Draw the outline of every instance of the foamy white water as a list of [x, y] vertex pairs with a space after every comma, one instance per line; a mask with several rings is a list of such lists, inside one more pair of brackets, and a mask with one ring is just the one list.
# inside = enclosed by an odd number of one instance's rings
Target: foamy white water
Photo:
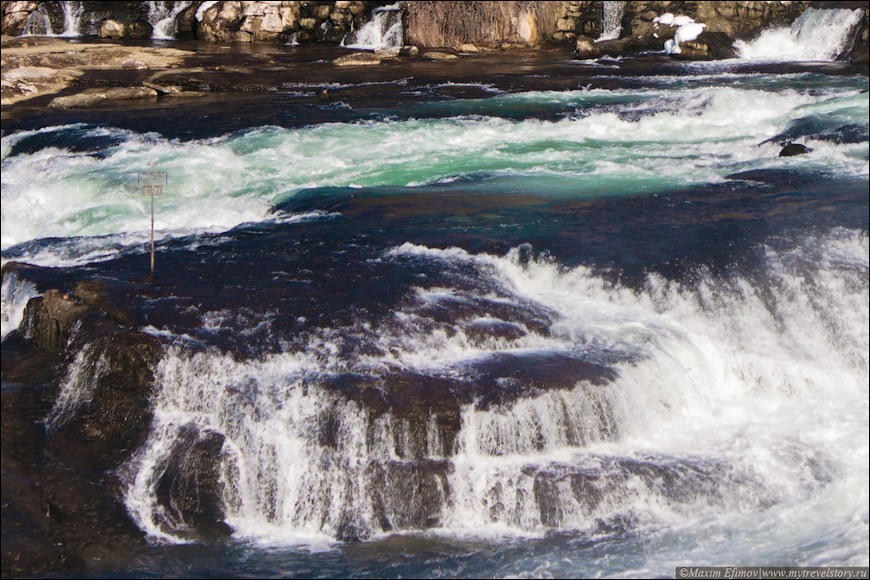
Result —
[[148, 11], [148, 21], [153, 27], [152, 39], [174, 39], [177, 31], [177, 17], [193, 3], [188, 1], [164, 2], [166, 1], [147, 1]]
[[[405, 465], [414, 474], [412, 426], [395, 414], [373, 415], [365, 406], [317, 386], [319, 378], [338, 372], [370, 373], [397, 367], [425, 373], [448, 374], [468, 360], [534, 349], [558, 352], [594, 344], [631, 353], [633, 362], [616, 363], [617, 377], [605, 386], [586, 383], [486, 409], [465, 405], [454, 445], [445, 445], [435, 424], [426, 426], [424, 458], [449, 465], [425, 501], [435, 501], [442, 534], [541, 534], [552, 528], [594, 531], [601, 521], [625, 518], [652, 532], [652, 541], [677, 543], [654, 554], [648, 568], [657, 571], [691, 555], [692, 562], [769, 562], [769, 554], [801, 553], [800, 563], [848, 562], [866, 565], [867, 541], [859, 536], [868, 519], [868, 267], [870, 260], [867, 234], [839, 229], [822, 238], [808, 237], [785, 251], [768, 251], [769, 289], [740, 278], [725, 281], [707, 277], [697, 289], [651, 276], [642, 292], [614, 288], [584, 268], [562, 271], [544, 261], [523, 265], [515, 254], [502, 257], [405, 245], [388, 253], [391, 260], [428, 258], [473, 264], [521, 301], [531, 300], [559, 314], [549, 337], [529, 335], [472, 349], [462, 326], [434, 337], [400, 316], [384, 342], [405, 347], [388, 349], [386, 357], [341, 362], [318, 354], [329, 351], [332, 331], [314, 337], [306, 350], [241, 363], [219, 354], [170, 352], [158, 366], [155, 426], [145, 446], [128, 466], [127, 505], [139, 525], [157, 538], [183, 540], [156, 504], [154, 486], [182, 428], [223, 434], [223, 468], [228, 521], [240, 536], [273, 545], [336, 536], [350, 522], [363, 533], [380, 533], [379, 510], [386, 510], [397, 531], [416, 528], [401, 494], [379, 493], [378, 465]], [[735, 549], [723, 552], [702, 540], [708, 529], [731, 537]], [[333, 443], [326, 445], [316, 432], [326, 414], [336, 418]], [[801, 547], [810, 537], [824, 531], [847, 538], [814, 548]], [[693, 545], [677, 539], [683, 530], [692, 530]], [[592, 486], [578, 496], [574, 485]], [[662, 477], [676, 479], [667, 485], [656, 484]]]
[[[796, 160], [778, 157], [779, 146], [763, 142], [783, 131], [797, 115], [859, 123], [867, 120], [867, 98], [856, 90], [832, 90], [819, 93], [704, 87], [682, 90], [668, 89], [644, 92], [598, 90], [494, 96], [481, 106], [499, 106], [533, 103], [586, 106], [602, 104], [601, 111], [559, 121], [514, 121], [493, 117], [328, 124], [298, 129], [266, 127], [202, 141], [183, 142], [111, 129], [70, 126], [41, 129], [41, 133], [83, 132], [86, 136], [109, 137], [119, 141], [101, 156], [50, 148], [12, 156], [13, 148], [34, 133], [18, 133], [2, 137], [2, 249], [43, 237], [105, 236], [111, 249], [140, 243], [148, 236], [150, 206], [136, 186], [136, 176], [153, 162], [170, 177], [163, 195], [155, 201], [157, 238], [226, 230], [242, 223], [268, 219], [273, 205], [308, 187], [361, 187], [421, 185], [460, 175], [482, 174], [534, 179], [539, 191], [556, 193], [580, 179], [588, 196], [647, 193], [717, 181], [730, 174], [750, 169], [793, 166]], [[842, 174], [867, 175], [866, 143], [806, 142], [815, 150], [799, 161], [802, 168]], [[30, 256], [29, 261], [46, 265], [69, 263], [68, 257]]]
[[860, 10], [808, 8], [790, 27], [770, 29], [762, 32], [756, 40], [734, 42], [741, 59], [767, 61], [831, 61], [849, 48], [848, 44], [854, 39], [851, 34], [864, 13]]
[[365, 24], [360, 30], [350, 35], [354, 38], [349, 44], [345, 38], [342, 42], [342, 46], [360, 50], [378, 50], [402, 48], [404, 41], [404, 34], [401, 13], [401, 1], [391, 5], [378, 7], [372, 11], [371, 20]]
[[3, 277], [2, 286], [2, 319], [2, 332], [0, 332], [0, 339], [5, 339], [8, 334], [19, 327], [22, 321], [25, 307], [30, 299], [39, 295], [34, 284], [28, 281], [20, 281], [16, 272], [11, 272]]

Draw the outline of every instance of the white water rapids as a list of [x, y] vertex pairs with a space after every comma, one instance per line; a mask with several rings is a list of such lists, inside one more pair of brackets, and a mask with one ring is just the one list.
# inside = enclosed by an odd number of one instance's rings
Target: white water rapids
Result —
[[[824, 529], [802, 525], [815, 510], [834, 510], [819, 526], [835, 525], [845, 536], [814, 549], [800, 549], [802, 565], [823, 565], [838, 548], [837, 560], [866, 565], [867, 541], [853, 543], [867, 523], [868, 465], [868, 237], [840, 229], [821, 239], [807, 238], [788, 251], [768, 251], [769, 291], [753, 287], [747, 279], [706, 280], [695, 290], [651, 276], [642, 292], [613, 288], [583, 268], [561, 271], [548, 262], [521, 266], [513, 255], [502, 258], [406, 245], [393, 249], [388, 259], [403, 260], [419, 256], [472, 263], [514, 293], [517, 301], [532, 300], [560, 314], [550, 333], [475, 346], [459, 327], [452, 336], [422, 336], [398, 314], [390, 359], [361, 360], [354, 369], [319, 355], [331, 349], [327, 332], [304, 353], [289, 353], [241, 363], [219, 354], [171, 352], [159, 365], [155, 424], [148, 441], [129, 465], [128, 508], [144, 531], [166, 540], [179, 541], [155, 500], [155, 482], [183, 427], [224, 434], [222, 466], [228, 519], [238, 536], [272, 545], [328, 541], [350, 520], [367, 536], [385, 532], [377, 516], [384, 511], [399, 532], [410, 502], [437, 500], [432, 516], [439, 534], [539, 535], [554, 527], [595, 534], [603, 522], [626, 521], [645, 530], [717, 528], [734, 533], [751, 522], [759, 534], [777, 528], [771, 539], [782, 550], [795, 550]], [[417, 461], [408, 458], [415, 428], [390, 414], [374, 415], [366, 407], [316, 386], [316, 377], [336, 372], [396, 368], [448, 374], [467, 360], [507, 353], [575, 348], [579, 344], [605, 344], [641, 355], [635, 362], [617, 363], [618, 378], [603, 387], [585, 383], [485, 410], [465, 405], [454, 445], [445, 445], [435, 424], [423, 425], [425, 451]], [[429, 482], [403, 494], [401, 482], [380, 479], [383, 466]], [[337, 418], [335, 445], [326, 445], [316, 433], [325, 416]], [[764, 545], [745, 553], [740, 561], [764, 559]], [[439, 467], [432, 477], [414, 471], [428, 462]], [[757, 532], [743, 530], [741, 543]]]

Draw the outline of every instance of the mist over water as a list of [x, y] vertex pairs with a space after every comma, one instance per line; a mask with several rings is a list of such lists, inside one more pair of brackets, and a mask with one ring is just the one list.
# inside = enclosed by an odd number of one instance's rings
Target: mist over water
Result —
[[[751, 71], [734, 62], [703, 65], [652, 61], [624, 76], [607, 67], [590, 68], [576, 90], [548, 90], [537, 83], [549, 73], [530, 67], [528, 85], [510, 88], [481, 72], [479, 82], [451, 85], [408, 78], [383, 84], [390, 97], [371, 101], [359, 85], [330, 88], [343, 97], [312, 105], [320, 86], [297, 86], [269, 99], [277, 121], [264, 124], [256, 114], [227, 129], [231, 103], [191, 133], [136, 129], [139, 119], [115, 113], [118, 124], [56, 117], [46, 126], [24, 127], [2, 136], [2, 258], [52, 268], [3, 277], [3, 338], [16, 335], [27, 299], [83, 278], [99, 278], [164, 349], [155, 371], [152, 424], [147, 437], [117, 472], [128, 514], [154, 546], [102, 575], [580, 577], [672, 576], [677, 565], [868, 565], [870, 302], [867, 79], [825, 69]], [[212, 546], [200, 542], [193, 522], [167, 504], [164, 477], [195, 449], [212, 449], [229, 540]], [[86, 347], [67, 367], [45, 425], [55, 430], [88, 403], [101, 359]], [[158, 276], [145, 284], [150, 206], [137, 190], [135, 175], [153, 162], [170, 177], [156, 208]], [[794, 140], [812, 148], [806, 156], [778, 157], [783, 144]]]

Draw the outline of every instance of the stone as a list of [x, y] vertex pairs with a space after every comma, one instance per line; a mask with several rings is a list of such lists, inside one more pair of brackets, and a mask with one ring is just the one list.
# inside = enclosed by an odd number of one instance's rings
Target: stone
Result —
[[580, 59], [584, 59], [597, 58], [601, 56], [601, 53], [598, 47], [592, 38], [587, 36], [580, 36], [576, 38], [575, 51], [575, 56]]
[[421, 54], [422, 58], [431, 60], [442, 61], [457, 59], [459, 58], [458, 55], [439, 51], [426, 51]]
[[157, 483], [156, 490], [157, 501], [172, 520], [171, 524], [166, 522], [167, 531], [176, 531], [182, 527], [191, 527], [204, 539], [210, 540], [231, 535], [232, 529], [224, 522], [225, 508], [222, 497], [221, 462], [224, 436], [216, 432], [202, 431], [193, 426], [186, 426], [181, 429], [164, 470]]
[[574, 31], [576, 27], [576, 20], [569, 18], [560, 18], [557, 22], [556, 27], [558, 31], [566, 32]]
[[317, 28], [318, 23], [316, 19], [308, 17], [310, 18], [300, 18], [298, 22], [299, 27], [306, 30], [313, 30]]
[[156, 98], [158, 93], [153, 89], [143, 86], [133, 87], [119, 87], [107, 89], [92, 88], [73, 95], [55, 97], [49, 104], [49, 108], [85, 108], [99, 105], [105, 102], [146, 98]]
[[702, 32], [694, 41], [680, 43], [680, 53], [671, 56], [684, 60], [708, 60], [734, 58], [738, 55], [733, 46], [735, 40], [723, 32]]
[[107, 20], [102, 23], [99, 32], [99, 36], [103, 38], [122, 39], [150, 39], [153, 32], [153, 27], [149, 23], [144, 21], [122, 22], [115, 20]]
[[312, 11], [312, 15], [318, 20], [322, 21], [328, 18], [332, 9], [332, 7], [328, 5], [320, 5], [314, 7]]
[[369, 66], [380, 65], [384, 57], [373, 53], [365, 52], [355, 52], [335, 59], [331, 62], [336, 66]]
[[797, 143], [790, 142], [785, 145], [780, 152], [778, 156], [781, 157], [787, 157], [800, 155], [807, 154], [813, 150], [801, 144]]

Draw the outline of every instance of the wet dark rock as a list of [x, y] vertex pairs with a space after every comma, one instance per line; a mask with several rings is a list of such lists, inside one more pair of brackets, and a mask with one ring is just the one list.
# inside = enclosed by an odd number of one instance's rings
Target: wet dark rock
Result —
[[798, 143], [788, 143], [783, 147], [778, 156], [781, 157], [787, 157], [801, 155], [806, 154], [812, 151], [812, 149]]
[[377, 518], [383, 531], [394, 529], [427, 529], [441, 525], [440, 513], [442, 507], [448, 499], [449, 484], [447, 479], [451, 468], [447, 461], [431, 460], [422, 460], [413, 462], [403, 462], [377, 463], [369, 466], [367, 476], [372, 485], [373, 493], [373, 503]]
[[64, 458], [47, 450], [43, 419], [51, 406], [39, 385], [22, 385], [11, 387], [6, 383], [2, 392], [2, 577], [15, 577], [56, 574], [60, 571], [81, 572], [87, 570], [87, 560], [98, 558], [105, 563], [122, 560], [144, 546], [143, 535], [129, 519], [120, 498], [120, 482], [100, 471], [73, 469], [64, 462]]
[[[104, 282], [84, 280], [72, 283], [72, 291], [50, 288], [26, 305], [22, 332], [13, 332], [3, 343], [3, 577], [59, 572], [87, 573], [87, 561], [97, 559], [104, 563], [123, 559], [144, 545], [143, 534], [131, 521], [122, 502], [122, 483], [111, 474], [140, 443], [151, 421], [151, 390], [154, 366], [163, 351], [155, 337], [130, 330], [134, 318], [126, 311], [115, 307]], [[52, 279], [52, 269], [7, 262], [2, 275], [17, 274], [40, 287]]]
[[49, 289], [40, 297], [32, 299], [26, 307], [22, 324], [25, 334], [39, 347], [51, 354], [56, 354], [65, 347], [76, 324], [85, 316], [91, 314], [98, 314], [110, 320], [119, 326], [130, 327], [133, 323], [132, 316], [126, 311], [115, 307], [108, 298], [103, 284], [97, 281], [81, 281], [76, 284], [71, 292], [67, 292], [57, 289]]
[[76, 365], [77, 383], [73, 388], [88, 389], [89, 397], [70, 409], [54, 409], [49, 417], [49, 445], [53, 452], [61, 454], [69, 464], [90, 469], [111, 469], [124, 461], [143, 439], [152, 419], [150, 400], [153, 380], [153, 370], [163, 351], [156, 339], [146, 334], [115, 329], [108, 325], [96, 323], [94, 332], [108, 331], [103, 335], [95, 337], [87, 342], [87, 355], [83, 361], [73, 358], [70, 364]]
[[[763, 509], [770, 506], [772, 500], [765, 492], [761, 482], [725, 463], [673, 458], [640, 458], [635, 459], [621, 458], [600, 458], [588, 465], [552, 464], [542, 468], [528, 467], [523, 472], [534, 479], [533, 491], [542, 523], [549, 527], [561, 527], [574, 518], [578, 509], [585, 515], [591, 517], [603, 502], [611, 509], [618, 504], [629, 506], [643, 497], [653, 496], [668, 504], [670, 509], [679, 512], [683, 510], [696, 514], [701, 510], [727, 505], [737, 497], [747, 504]], [[634, 525], [629, 519], [618, 524], [618, 531], [625, 531]]]
[[158, 502], [168, 515], [164, 525], [171, 531], [188, 531], [196, 537], [207, 540], [231, 535], [232, 529], [224, 522], [225, 508], [222, 497], [221, 465], [224, 436], [215, 432], [200, 430], [192, 425], [182, 428], [157, 484], [156, 494]]

